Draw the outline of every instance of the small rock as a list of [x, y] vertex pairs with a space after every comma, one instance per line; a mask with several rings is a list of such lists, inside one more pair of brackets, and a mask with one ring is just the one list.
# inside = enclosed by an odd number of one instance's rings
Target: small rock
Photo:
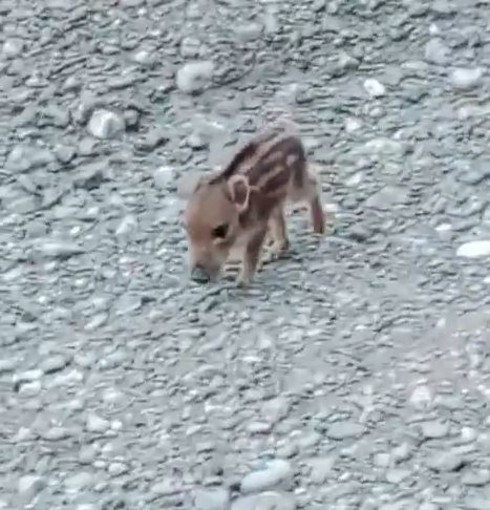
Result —
[[444, 65], [448, 63], [449, 59], [449, 47], [445, 46], [440, 38], [432, 38], [427, 44], [425, 50], [425, 60], [430, 63], [438, 65]]
[[450, 80], [454, 87], [458, 89], [465, 90], [473, 88], [478, 85], [480, 81], [483, 76], [483, 68], [476, 68], [472, 69], [466, 68], [455, 68], [450, 75]]
[[226, 489], [220, 488], [213, 489], [199, 489], [194, 491], [194, 506], [196, 510], [228, 510], [230, 503], [230, 494]]
[[122, 237], [135, 230], [138, 226], [138, 222], [137, 218], [133, 215], [127, 215], [122, 219], [115, 232], [116, 237]]
[[125, 130], [125, 123], [123, 118], [115, 113], [104, 109], [102, 109], [93, 111], [88, 124], [88, 130], [92, 136], [101, 139], [105, 139], [114, 138]]
[[358, 130], [362, 127], [362, 121], [359, 119], [355, 117], [347, 117], [344, 122], [344, 127], [346, 132], [348, 133], [352, 133]]
[[361, 436], [365, 430], [363, 426], [354, 422], [344, 421], [343, 422], [339, 421], [332, 424], [329, 428], [327, 432], [327, 436], [331, 439], [337, 440], [341, 440]]
[[445, 437], [449, 432], [449, 424], [436, 421], [432, 421], [430, 422], [426, 422], [421, 424], [421, 430], [424, 438], [429, 439], [437, 439]]
[[290, 494], [268, 491], [260, 494], [243, 497], [236, 499], [231, 506], [231, 510], [295, 510], [297, 506], [294, 497]]
[[153, 176], [156, 187], [160, 189], [164, 190], [168, 189], [170, 185], [175, 179], [175, 173], [173, 168], [169, 166], [163, 166], [156, 169]]
[[80, 464], [92, 464], [96, 457], [96, 450], [94, 446], [92, 445], [86, 445], [81, 447], [78, 456], [78, 460]]
[[123, 112], [123, 122], [126, 130], [131, 131], [137, 131], [139, 124], [141, 115], [139, 111], [133, 108], [129, 108]]
[[19, 493], [25, 501], [29, 501], [46, 486], [46, 482], [42, 477], [34, 475], [26, 475], [21, 477], [18, 483], [18, 491]]
[[102, 418], [95, 414], [91, 413], [87, 418], [86, 427], [89, 432], [99, 433], [103, 433], [107, 431], [110, 427], [110, 422]]
[[397, 485], [401, 483], [404, 480], [410, 475], [410, 471], [409, 470], [397, 469], [391, 469], [387, 471], [386, 476], [386, 480], [390, 483]]
[[109, 465], [108, 469], [108, 473], [112, 476], [119, 476], [128, 472], [129, 471], [129, 467], [125, 464], [120, 462], [113, 462]]
[[136, 144], [137, 149], [144, 152], [150, 152], [163, 145], [168, 142], [169, 136], [167, 132], [161, 129], [157, 128], [149, 131], [143, 139], [139, 140]]
[[25, 172], [37, 168], [44, 168], [50, 165], [55, 159], [54, 154], [48, 149], [34, 146], [30, 146], [23, 144], [19, 144], [14, 146], [8, 155], [5, 164], [5, 169], [17, 172]]
[[247, 431], [251, 434], [255, 435], [258, 434], [269, 434], [272, 429], [272, 425], [271, 423], [263, 422], [251, 422], [247, 427]]
[[58, 441], [69, 438], [71, 435], [70, 431], [67, 428], [55, 426], [50, 428], [40, 435], [46, 440], [51, 441]]
[[237, 37], [240, 42], [247, 42], [255, 40], [259, 38], [264, 28], [264, 26], [259, 23], [251, 22], [252, 23], [237, 24], [235, 29], [235, 33]]
[[419, 506], [418, 510], [440, 510], [440, 506], [432, 503], [424, 502]]
[[187, 139], [187, 143], [189, 147], [195, 150], [199, 150], [204, 149], [208, 146], [208, 142], [201, 134], [197, 132], [193, 132]]
[[359, 60], [352, 56], [342, 51], [338, 58], [337, 67], [337, 73], [341, 75], [349, 71], [358, 69], [360, 64]]
[[184, 37], [181, 42], [180, 47], [180, 53], [182, 57], [187, 58], [197, 58], [199, 55], [201, 50], [202, 44], [199, 39], [192, 37]]
[[11, 38], [4, 41], [2, 48], [2, 54], [8, 59], [12, 59], [17, 57], [23, 52], [24, 48], [24, 43], [21, 39], [15, 38]]
[[462, 257], [471, 258], [488, 257], [490, 254], [490, 240], [480, 240], [476, 241], [472, 241], [462, 244], [457, 250], [457, 256]]
[[170, 479], [165, 479], [164, 481], [158, 482], [151, 487], [151, 492], [158, 495], [163, 496], [171, 496], [179, 493], [183, 490], [180, 484], [174, 480]]
[[477, 431], [473, 428], [469, 427], [462, 427], [461, 431], [460, 438], [461, 443], [465, 443], [464, 444], [472, 442], [476, 440], [478, 435]]
[[468, 497], [464, 499], [463, 508], [466, 510], [490, 510], [490, 501], [488, 498], [472, 497]]
[[374, 98], [378, 98], [384, 96], [386, 92], [385, 86], [377, 80], [372, 78], [367, 78], [364, 83], [364, 87], [366, 91], [370, 96]]
[[482, 487], [487, 485], [490, 481], [490, 471], [487, 469], [482, 469], [475, 471], [470, 471], [465, 473], [462, 478], [462, 483], [466, 485], [471, 486]]
[[413, 454], [413, 449], [409, 443], [405, 442], [394, 448], [391, 453], [391, 457], [396, 464], [409, 460]]
[[65, 479], [64, 484], [67, 490], [73, 492], [78, 492], [85, 489], [90, 486], [91, 486], [94, 480], [92, 474], [85, 472], [80, 472]]
[[426, 408], [432, 401], [432, 393], [430, 389], [426, 386], [421, 385], [416, 387], [413, 391], [410, 397], [410, 402], [414, 407], [421, 408]]
[[176, 78], [177, 87], [183, 92], [189, 94], [194, 94], [202, 91], [211, 80], [214, 70], [214, 63], [211, 61], [198, 61], [192, 62], [186, 64], [178, 70]]
[[371, 237], [372, 233], [369, 229], [368, 225], [355, 224], [350, 226], [347, 232], [348, 237], [354, 241], [360, 243], [367, 241]]
[[466, 460], [460, 455], [454, 452], [449, 451], [436, 454], [431, 457], [427, 458], [427, 463], [428, 467], [434, 471], [439, 472], [453, 472], [459, 470], [466, 465]]
[[79, 255], [84, 253], [83, 249], [75, 243], [67, 241], [62, 241], [50, 240], [40, 241], [36, 241], [36, 245], [43, 256], [56, 259], [65, 260], [74, 256]]
[[370, 196], [366, 201], [366, 207], [377, 209], [382, 211], [386, 211], [393, 207], [394, 207], [406, 204], [408, 200], [408, 193], [407, 189], [400, 186], [385, 186], [384, 188]]
[[309, 477], [312, 482], [318, 484], [323, 484], [327, 481], [330, 474], [334, 465], [334, 457], [324, 457], [322, 458], [314, 458], [307, 461], [308, 465], [311, 466], [311, 472]]
[[0, 374], [10, 372], [12, 372], [17, 368], [18, 364], [18, 360], [15, 358], [9, 358], [7, 359], [0, 359]]
[[46, 374], [51, 374], [62, 370], [69, 364], [69, 360], [66, 356], [60, 355], [53, 355], [42, 362], [40, 366], [41, 370]]
[[108, 180], [106, 174], [106, 163], [102, 161], [97, 161], [89, 164], [84, 165], [80, 168], [73, 181], [74, 187], [84, 189], [88, 191], [99, 188], [102, 184]]
[[275, 488], [280, 488], [287, 490], [291, 487], [293, 476], [293, 471], [289, 462], [282, 459], [278, 459], [267, 462], [265, 469], [255, 471], [245, 476], [242, 480], [240, 485], [240, 489], [243, 494], [254, 493], [272, 489]]
[[274, 399], [266, 401], [262, 406], [262, 411], [261, 415], [269, 421], [270, 423], [275, 424], [287, 417], [290, 411], [290, 404], [287, 399], [282, 397], [279, 397]]
[[391, 462], [391, 458], [389, 454], [387, 453], [379, 453], [375, 455], [374, 460], [375, 465], [379, 467], [385, 468], [389, 466]]

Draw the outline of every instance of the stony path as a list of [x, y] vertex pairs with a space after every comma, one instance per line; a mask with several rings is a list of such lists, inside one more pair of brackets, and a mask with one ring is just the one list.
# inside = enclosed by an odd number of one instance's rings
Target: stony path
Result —
[[[275, 2], [132, 0], [93, 1], [63, 0], [0, 0], [0, 508], [99, 510], [179, 508], [205, 510], [373, 509], [385, 510], [490, 509], [490, 360], [488, 347], [490, 324], [490, 94], [490, 4], [484, 0], [327, 0]], [[277, 108], [286, 108], [301, 125], [312, 158], [322, 167], [326, 201], [335, 213], [333, 234], [320, 243], [313, 239], [306, 215], [291, 214], [292, 256], [267, 266], [248, 292], [226, 284], [204, 288], [187, 280], [185, 238], [178, 219], [182, 205], [175, 192], [177, 178], [188, 170], [213, 166], [238, 138], [251, 132]]]

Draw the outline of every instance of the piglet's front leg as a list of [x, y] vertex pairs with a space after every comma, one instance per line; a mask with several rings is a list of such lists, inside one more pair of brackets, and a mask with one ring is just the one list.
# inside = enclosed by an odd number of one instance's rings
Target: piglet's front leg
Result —
[[267, 231], [267, 224], [266, 224], [252, 235], [245, 247], [243, 254], [242, 268], [238, 276], [237, 283], [241, 286], [248, 286], [252, 281], [256, 272], [262, 249]]

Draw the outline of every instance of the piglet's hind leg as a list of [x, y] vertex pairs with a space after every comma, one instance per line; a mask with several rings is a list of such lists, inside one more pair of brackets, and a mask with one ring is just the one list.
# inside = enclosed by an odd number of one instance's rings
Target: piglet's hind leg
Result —
[[321, 235], [325, 234], [326, 228], [326, 219], [321, 200], [321, 188], [319, 179], [314, 169], [310, 166], [306, 167], [307, 179], [307, 199], [309, 206], [313, 230], [315, 234]]

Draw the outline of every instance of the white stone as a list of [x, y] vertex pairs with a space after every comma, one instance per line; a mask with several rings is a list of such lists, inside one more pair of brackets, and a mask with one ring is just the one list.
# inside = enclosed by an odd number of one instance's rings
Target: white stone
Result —
[[426, 44], [425, 51], [425, 60], [430, 63], [438, 65], [446, 65], [449, 61], [449, 48], [446, 46], [444, 44], [440, 38], [433, 38]]
[[364, 83], [364, 87], [366, 91], [371, 97], [376, 98], [384, 96], [386, 91], [385, 86], [377, 80], [372, 78], [367, 78]]
[[95, 138], [104, 139], [113, 138], [125, 130], [125, 123], [122, 117], [113, 112], [103, 109], [94, 111], [90, 119], [88, 126], [88, 130]]
[[483, 69], [480, 67], [471, 69], [469, 68], [458, 68], [454, 69], [450, 75], [451, 81], [454, 87], [465, 90], [470, 89], [476, 86], [480, 81], [483, 75]]
[[194, 61], [186, 64], [177, 71], [176, 80], [177, 87], [184, 93], [191, 94], [201, 91], [211, 80], [214, 70], [214, 65], [212, 61]]
[[31, 499], [39, 492], [44, 488], [46, 484], [42, 477], [35, 475], [26, 475], [19, 479], [18, 484], [18, 492], [24, 496], [28, 499]]
[[351, 117], [347, 117], [344, 122], [345, 129], [347, 133], [351, 133], [356, 131], [362, 127], [362, 123], [359, 118]]
[[431, 391], [428, 387], [424, 385], [420, 385], [415, 388], [412, 393], [410, 397], [410, 403], [418, 408], [424, 408], [429, 405], [432, 400], [432, 395]]
[[457, 256], [461, 257], [472, 258], [486, 257], [490, 256], [490, 240], [479, 240], [477, 241], [471, 241], [463, 244], [458, 248], [457, 252]]
[[24, 42], [20, 39], [13, 38], [11, 39], [7, 39], [4, 43], [2, 48], [2, 52], [4, 56], [8, 59], [12, 59], [20, 55], [24, 48]]
[[102, 418], [95, 414], [90, 414], [87, 419], [87, 423], [86, 425], [89, 432], [99, 433], [103, 433], [107, 431], [110, 426], [110, 422]]

